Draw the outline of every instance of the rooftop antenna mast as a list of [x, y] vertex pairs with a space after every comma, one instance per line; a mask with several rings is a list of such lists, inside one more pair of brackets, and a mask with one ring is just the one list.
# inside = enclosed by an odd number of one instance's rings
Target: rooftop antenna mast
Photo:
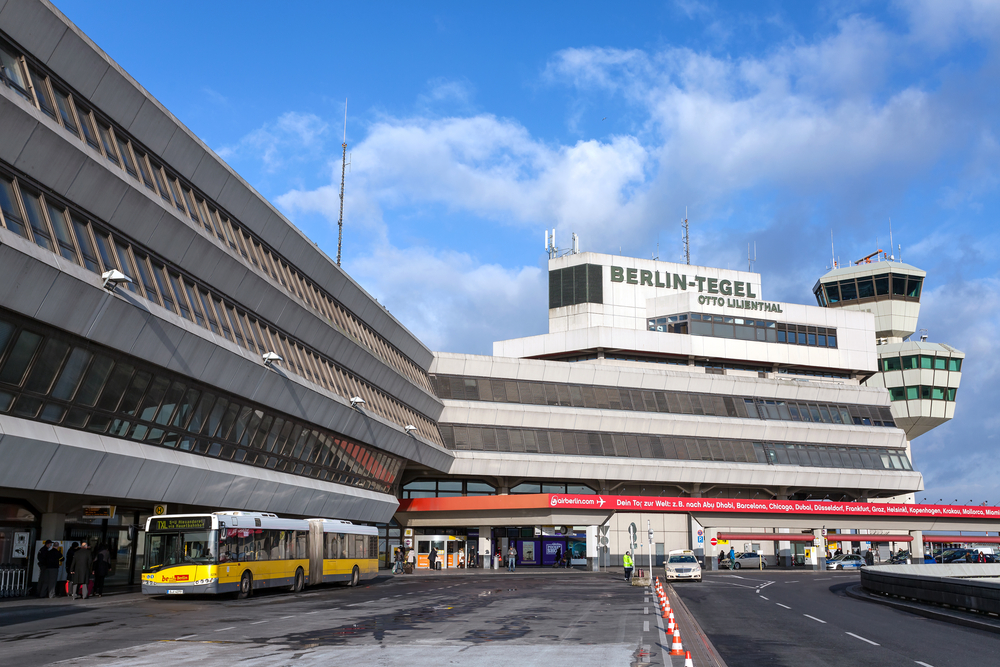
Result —
[[754, 240], [753, 245], [753, 256], [751, 257], [750, 243], [748, 241], [748, 271], [753, 273], [753, 266], [757, 259], [756, 247], [756, 243]]
[[346, 139], [347, 115], [347, 98], [345, 98], [345, 108], [344, 137], [342, 147], [343, 152], [342, 161], [342, 174], [340, 194], [340, 211], [338, 223], [338, 248], [336, 262], [338, 268], [341, 264], [342, 239], [343, 223], [344, 192], [345, 188], [346, 158], [346, 150], [347, 146]]
[[685, 260], [687, 265], [690, 265], [689, 225], [687, 207], [685, 207], [685, 217], [682, 223], [683, 233], [683, 240], [685, 255]]
[[837, 262], [835, 257], [834, 242], [834, 238], [832, 228], [831, 230], [831, 254], [832, 268], [835, 269], [837, 268]]
[[[889, 219], [889, 224], [890, 242], [889, 246], [890, 252], [891, 253], [893, 245], [892, 233], [891, 220], [891, 216]], [[889, 260], [894, 260], [895, 258], [890, 254]]]

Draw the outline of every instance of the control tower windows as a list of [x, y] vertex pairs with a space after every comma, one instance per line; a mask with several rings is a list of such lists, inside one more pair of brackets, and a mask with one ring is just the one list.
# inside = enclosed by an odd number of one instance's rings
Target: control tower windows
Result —
[[922, 287], [922, 277], [887, 273], [874, 276], [865, 276], [834, 281], [817, 286], [814, 293], [818, 303], [822, 308], [838, 304], [856, 301], [863, 302], [870, 300], [878, 301], [887, 298], [895, 300], [919, 300]]
[[938, 356], [918, 355], [910, 355], [901, 357], [887, 357], [880, 359], [883, 372], [917, 369], [945, 370], [953, 372], [961, 372], [962, 358], [951, 358]]

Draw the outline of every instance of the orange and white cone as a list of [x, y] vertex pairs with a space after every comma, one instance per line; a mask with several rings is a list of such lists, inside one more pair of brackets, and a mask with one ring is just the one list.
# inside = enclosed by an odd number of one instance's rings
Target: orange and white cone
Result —
[[676, 626], [676, 622], [672, 610], [669, 610], [667, 630], [667, 633], [672, 635], [673, 631]]
[[667, 618], [670, 614], [672, 617], [672, 610], [668, 600], [664, 599], [664, 600], [661, 606], [662, 612], [662, 618]]
[[694, 667], [693, 662], [690, 651], [687, 651], [685, 657], [684, 667]]
[[671, 648], [669, 655], [674, 656], [683, 656], [684, 652], [679, 631], [679, 627], [675, 625], [673, 633]]

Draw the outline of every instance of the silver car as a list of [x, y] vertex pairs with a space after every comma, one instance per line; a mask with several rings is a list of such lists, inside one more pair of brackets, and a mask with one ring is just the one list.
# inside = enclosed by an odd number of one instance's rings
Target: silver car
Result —
[[763, 556], [754, 552], [741, 553], [736, 555], [735, 562], [732, 566], [735, 569], [751, 569], [758, 570], [766, 568], [766, 562]]
[[689, 550], [673, 550], [669, 552], [666, 563], [664, 565], [666, 580], [677, 580], [684, 579], [702, 582], [702, 572], [701, 567], [693, 551]]

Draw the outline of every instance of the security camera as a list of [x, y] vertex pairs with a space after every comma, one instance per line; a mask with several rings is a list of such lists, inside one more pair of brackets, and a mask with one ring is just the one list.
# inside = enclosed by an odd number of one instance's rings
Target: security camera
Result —
[[266, 367], [270, 367], [275, 362], [279, 362], [283, 361], [283, 358], [277, 354], [273, 352], [269, 351], [262, 356], [264, 363]]
[[350, 399], [351, 406], [355, 407], [366, 404], [365, 402], [361, 397], [355, 396]]
[[105, 289], [112, 293], [118, 285], [122, 283], [129, 283], [133, 282], [131, 279], [121, 272], [115, 269], [103, 272], [102, 276], [104, 289]]
[[411, 424], [404, 427], [407, 434], [411, 433], [413, 431], [418, 430], [416, 429], [418, 428]]

